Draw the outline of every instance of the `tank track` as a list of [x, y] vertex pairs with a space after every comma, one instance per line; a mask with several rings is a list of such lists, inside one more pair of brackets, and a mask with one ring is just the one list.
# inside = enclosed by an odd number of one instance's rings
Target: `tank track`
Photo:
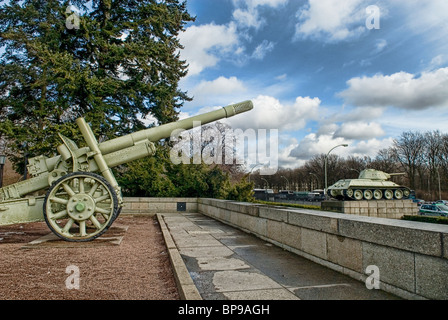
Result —
[[408, 199], [411, 193], [410, 189], [406, 188], [390, 188], [386, 189], [378, 188], [374, 189], [366, 188], [351, 188], [343, 191], [344, 199], [349, 200], [361, 201], [362, 200], [366, 201], [377, 200], [397, 200]]

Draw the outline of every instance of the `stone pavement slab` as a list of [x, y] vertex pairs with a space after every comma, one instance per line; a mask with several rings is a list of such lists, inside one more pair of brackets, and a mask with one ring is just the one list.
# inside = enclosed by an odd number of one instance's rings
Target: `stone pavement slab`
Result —
[[200, 214], [192, 213], [162, 214], [164, 221], [192, 279], [199, 293], [204, 300], [296, 300], [300, 299], [311, 300], [381, 300], [400, 299], [395, 296], [379, 290], [368, 290], [364, 284], [349, 277], [273, 245], [256, 237]]

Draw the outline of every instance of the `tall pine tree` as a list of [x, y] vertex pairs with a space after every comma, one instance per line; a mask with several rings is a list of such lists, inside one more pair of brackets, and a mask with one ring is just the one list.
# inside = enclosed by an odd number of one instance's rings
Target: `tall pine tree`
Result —
[[180, 45], [178, 36], [188, 22], [194, 20], [186, 10], [186, 4], [177, 0], [147, 0], [143, 1], [119, 0], [67, 1], [47, 0], [25, 0], [6, 3], [0, 7], [0, 45], [6, 50], [0, 59], [0, 134], [10, 140], [11, 158], [19, 162], [24, 152], [33, 157], [40, 154], [52, 155], [60, 142], [57, 132], [76, 138], [77, 130], [74, 120], [82, 115], [91, 123], [96, 135], [102, 140], [144, 128], [141, 117], [152, 115], [161, 123], [175, 121], [182, 104], [190, 98], [178, 88], [178, 81], [187, 74], [187, 64], [179, 58]]

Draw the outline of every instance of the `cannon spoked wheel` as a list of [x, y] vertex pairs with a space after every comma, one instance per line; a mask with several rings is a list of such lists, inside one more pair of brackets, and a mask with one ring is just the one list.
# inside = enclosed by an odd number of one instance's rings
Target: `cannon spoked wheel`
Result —
[[72, 242], [85, 242], [93, 240], [100, 236], [107, 231], [119, 214], [119, 207], [116, 193], [113, 188], [103, 177], [93, 173], [81, 172], [66, 175], [55, 182], [48, 191], [45, 198], [43, 211], [45, 220], [49, 228], [59, 237], [64, 240]]

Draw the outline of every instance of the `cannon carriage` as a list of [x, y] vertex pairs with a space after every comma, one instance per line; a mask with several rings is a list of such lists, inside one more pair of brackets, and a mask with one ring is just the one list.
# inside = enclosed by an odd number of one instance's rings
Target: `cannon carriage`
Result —
[[[57, 148], [58, 155], [51, 158], [40, 156], [29, 159], [27, 168], [33, 178], [0, 188], [0, 224], [11, 224], [45, 220], [49, 228], [59, 237], [67, 241], [82, 242], [94, 240], [108, 230], [118, 216], [123, 205], [121, 190], [112, 172], [111, 168], [136, 160], [154, 155], [156, 151], [155, 142], [169, 138], [175, 130], [191, 130], [199, 123], [203, 125], [252, 110], [254, 106], [250, 100], [191, 118], [148, 129], [100, 143], [96, 139], [90, 127], [83, 118], [78, 118], [76, 122], [87, 147], [80, 147], [73, 141], [61, 135], [62, 144]], [[46, 190], [45, 196], [33, 196], [31, 194]]]

